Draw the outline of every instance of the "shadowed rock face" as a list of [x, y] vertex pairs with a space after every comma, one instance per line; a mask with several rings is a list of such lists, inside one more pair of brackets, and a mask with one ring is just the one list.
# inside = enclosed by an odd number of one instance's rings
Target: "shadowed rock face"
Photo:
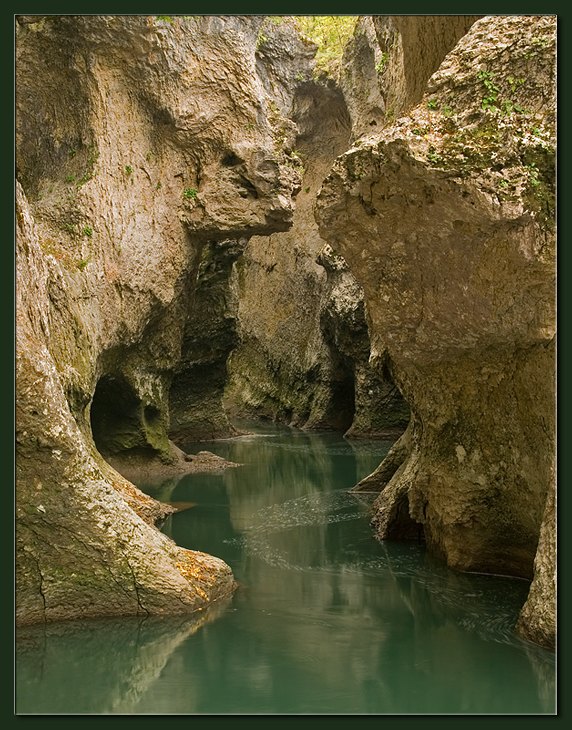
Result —
[[482, 16], [474, 15], [443, 16], [433, 15], [399, 15], [395, 16], [374, 16], [372, 20], [379, 48], [385, 59], [385, 63], [380, 64], [379, 74], [382, 78], [382, 87], [386, 101], [386, 114], [397, 117], [418, 103], [424, 95], [429, 78], [436, 72], [446, 55], [469, 30], [475, 21]]
[[203, 248], [194, 291], [189, 301], [187, 317], [181, 345], [181, 359], [174, 371], [169, 391], [170, 436], [176, 442], [223, 437], [236, 433], [223, 409], [221, 400], [227, 378], [227, 358], [238, 342], [238, 303], [235, 289], [232, 285], [232, 268], [235, 261], [242, 255], [247, 239], [207, 243]]
[[532, 583], [528, 598], [519, 618], [517, 629], [521, 635], [533, 642], [544, 645], [550, 648], [555, 648], [556, 642], [556, 612], [555, 608], [556, 588], [556, 513], [555, 474], [553, 474], [548, 490], [538, 546], [534, 564], [534, 579]]
[[[190, 612], [233, 590], [232, 572], [221, 560], [179, 548], [149, 524], [170, 511], [139, 492], [104, 461], [95, 445], [108, 455], [145, 453], [169, 463], [181, 456], [168, 440], [169, 400], [173, 405], [175, 427], [190, 420], [179, 397], [181, 381], [204, 376], [197, 363], [221, 363], [233, 342], [217, 309], [209, 323], [204, 283], [218, 271], [226, 272], [247, 236], [288, 229], [292, 219], [292, 195], [299, 183], [296, 171], [287, 165], [270, 119], [264, 90], [256, 72], [255, 47], [260, 19], [239, 17], [174, 19], [172, 24], [143, 16], [65, 16], [17, 25], [18, 248], [17, 357], [17, 615], [20, 623], [106, 614]], [[206, 392], [211, 421], [226, 426], [216, 382]], [[201, 322], [208, 330], [197, 341], [196, 328]]]
[[376, 502], [375, 526], [380, 537], [390, 537], [395, 521], [402, 522], [404, 504], [410, 519], [422, 525], [428, 545], [453, 567], [531, 577], [542, 519], [546, 515], [530, 598], [521, 621], [521, 630], [545, 644], [554, 642], [554, 523], [545, 501], [554, 479], [554, 70], [555, 20], [549, 17], [489, 17], [476, 22], [430, 79], [422, 102], [407, 116], [357, 144], [337, 161], [319, 196], [317, 214], [321, 234], [346, 261], [365, 293], [374, 351], [389, 351], [395, 379], [412, 410], [414, 421], [406, 440], [407, 457], [401, 454], [384, 473], [389, 481]]
[[292, 229], [269, 237], [252, 237], [236, 267], [240, 342], [230, 358], [226, 404], [236, 414], [270, 418], [310, 429], [337, 429], [354, 436], [374, 435], [391, 430], [401, 431], [407, 425], [408, 409], [385, 367], [369, 361], [369, 333], [362, 291], [341, 257], [331, 254], [318, 232], [313, 212], [316, 195], [336, 156], [347, 149], [351, 128], [345, 99], [335, 82], [316, 82], [312, 77], [313, 52], [287, 22], [277, 26], [269, 23], [263, 27], [266, 41], [258, 53], [258, 70], [278, 112], [291, 119], [292, 164], [301, 168], [303, 177]]

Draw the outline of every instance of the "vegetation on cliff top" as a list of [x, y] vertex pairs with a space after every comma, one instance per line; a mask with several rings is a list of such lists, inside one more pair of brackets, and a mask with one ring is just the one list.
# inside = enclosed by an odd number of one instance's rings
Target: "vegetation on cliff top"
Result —
[[[293, 24], [304, 37], [316, 44], [318, 48], [315, 59], [316, 63], [316, 71], [319, 76], [323, 74], [333, 77], [337, 76], [339, 66], [345, 46], [352, 36], [358, 17], [357, 15], [315, 16], [306, 15], [296, 16], [269, 15], [266, 19], [277, 26], [285, 22]], [[171, 25], [176, 17], [181, 17], [186, 20], [201, 16], [159, 16], [151, 16], [161, 24], [167, 24]], [[257, 50], [264, 45], [268, 38], [263, 28], [259, 34], [257, 42]]]
[[319, 46], [316, 56], [316, 69], [331, 76], [337, 75], [345, 46], [352, 36], [358, 16], [346, 15], [342, 16], [295, 16], [295, 20], [300, 32]]
[[267, 20], [277, 25], [286, 22], [292, 23], [304, 37], [316, 44], [318, 48], [315, 59], [316, 63], [316, 71], [318, 75], [324, 74], [333, 77], [337, 76], [339, 66], [345, 46], [353, 34], [358, 16], [354, 15], [328, 16], [323, 15], [315, 16], [306, 15], [300, 16], [288, 16], [270, 15]]

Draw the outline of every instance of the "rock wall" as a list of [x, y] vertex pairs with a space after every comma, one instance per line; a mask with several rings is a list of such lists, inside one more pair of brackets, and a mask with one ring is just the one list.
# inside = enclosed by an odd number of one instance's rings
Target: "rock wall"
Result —
[[[221, 297], [217, 282], [228, 274], [229, 264], [248, 236], [288, 229], [292, 219], [292, 195], [299, 181], [276, 137], [254, 58], [260, 18], [194, 17], [163, 20], [142, 16], [55, 16], [17, 25], [17, 162], [18, 187], [17, 286], [17, 615], [20, 623], [90, 615], [195, 611], [234, 588], [230, 569], [218, 559], [179, 548], [149, 524], [169, 510], [139, 492], [107, 464], [96, 447], [111, 457], [126, 454], [172, 463], [182, 457], [168, 438], [171, 402], [175, 432], [193, 426], [186, 408], [198, 406], [196, 397], [181, 398], [182, 383], [202, 378], [208, 366], [218, 371], [233, 338], [223, 305], [207, 316], [209, 280], [217, 303]], [[226, 429], [218, 376], [205, 386], [205, 405], [196, 411], [208, 434]]]
[[344, 259], [334, 253], [327, 243], [321, 251], [317, 259], [327, 272], [326, 288], [320, 314], [321, 333], [329, 349], [344, 364], [349, 373], [348, 384], [352, 421], [345, 435], [350, 437], [394, 435], [402, 432], [408, 424], [410, 411], [395, 383], [391, 371], [391, 364], [387, 351], [371, 359], [368, 319], [362, 288], [356, 281]]
[[248, 239], [232, 240], [218, 242], [209, 242], [203, 247], [194, 290], [189, 299], [181, 348], [181, 360], [174, 370], [169, 392], [170, 436], [175, 442], [182, 445], [186, 441], [223, 437], [227, 437], [235, 432], [222, 406], [222, 398], [227, 378], [227, 360], [238, 341], [237, 327], [238, 307], [236, 288], [231, 285], [232, 269], [234, 263], [242, 254]]
[[258, 50], [259, 73], [277, 112], [290, 121], [288, 132], [292, 161], [304, 175], [291, 230], [251, 239], [241, 260], [236, 263], [239, 312], [240, 343], [230, 358], [226, 403], [233, 414], [269, 418], [306, 428], [333, 428], [357, 436], [404, 430], [409, 412], [387, 369], [369, 361], [369, 337], [363, 293], [340, 256], [332, 256], [318, 232], [313, 213], [317, 193], [336, 156], [347, 150], [351, 128], [344, 97], [334, 80], [315, 81], [312, 72], [315, 47], [308, 45], [288, 22], [278, 25], [267, 22], [263, 28], [265, 41]]
[[348, 264], [365, 293], [374, 352], [389, 351], [395, 378], [412, 410], [413, 420], [404, 442], [405, 454], [394, 455], [382, 478], [389, 480], [377, 499], [375, 524], [380, 538], [407, 533], [421, 524], [429, 547], [455, 568], [531, 577], [543, 513], [545, 520], [529, 602], [522, 613], [521, 631], [547, 644], [554, 643], [554, 511], [544, 505], [554, 477], [554, 333], [555, 329], [554, 188], [554, 98], [555, 18], [544, 16], [498, 16], [478, 20], [431, 77], [420, 105], [381, 132], [358, 141], [335, 165], [318, 198], [319, 231]]
[[354, 34], [344, 52], [340, 82], [352, 121], [352, 140], [374, 132], [386, 123], [390, 123], [421, 101], [429, 77], [436, 71], [447, 54], [480, 16], [400, 15], [396, 16], [379, 15], [359, 17]]
[[557, 567], [556, 552], [556, 476], [554, 471], [551, 476], [541, 528], [539, 542], [534, 564], [534, 577], [526, 604], [521, 612], [517, 628], [520, 634], [531, 641], [555, 649], [557, 624], [556, 609], [556, 571]]
[[409, 16], [361, 18], [344, 58], [340, 85], [312, 78], [313, 45], [299, 38], [289, 23], [273, 24], [259, 17], [23, 16], [17, 23], [17, 430], [17, 609], [19, 623], [92, 615], [196, 611], [233, 590], [232, 574], [221, 560], [179, 548], [151, 526], [170, 509], [143, 494], [111, 468], [123, 458], [184, 469], [186, 456], [173, 443], [234, 433], [222, 404], [228, 355], [233, 349], [225, 401], [234, 413], [270, 417], [311, 428], [348, 429], [353, 436], [404, 427], [411, 406], [410, 425], [382, 464], [359, 488], [378, 490], [375, 523], [379, 537], [417, 537], [422, 531], [429, 546], [455, 568], [531, 576], [535, 577], [518, 628], [528, 638], [551, 646], [555, 633], [554, 408], [554, 19], [546, 16]]

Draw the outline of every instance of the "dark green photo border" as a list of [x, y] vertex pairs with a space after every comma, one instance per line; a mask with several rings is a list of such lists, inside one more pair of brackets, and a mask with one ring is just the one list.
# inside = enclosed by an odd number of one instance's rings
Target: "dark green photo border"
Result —
[[[326, 2], [322, 0], [298, 0], [269, 2], [216, 0], [204, 4], [169, 0], [154, 0], [85, 2], [25, 0], [1, 5], [0, 12], [2, 87], [7, 97], [3, 105], [2, 123], [7, 127], [4, 138], [7, 144], [2, 166], [4, 235], [1, 251], [0, 310], [3, 316], [3, 375], [1, 424], [2, 430], [3, 499], [1, 541], [5, 586], [0, 603], [2, 607], [2, 673], [0, 711], [2, 726], [39, 724], [43, 727], [72, 728], [105, 722], [106, 728], [121, 722], [160, 728], [175, 723], [194, 728], [207, 727], [262, 728], [304, 723], [343, 727], [353, 726], [385, 728], [419, 726], [437, 728], [481, 724], [488, 729], [496, 726], [531, 727], [570, 720], [570, 631], [568, 627], [571, 584], [570, 551], [572, 524], [568, 486], [571, 476], [570, 466], [572, 437], [567, 409], [571, 404], [572, 359], [570, 355], [572, 254], [569, 238], [570, 199], [568, 195], [571, 170], [569, 134], [572, 130], [570, 123], [572, 14], [569, 3], [507, 0], [498, 3], [420, 2]], [[14, 316], [14, 75], [14, 15], [20, 14], [198, 14], [202, 10], [207, 14], [552, 14], [558, 15], [558, 94], [559, 149], [558, 155], [558, 323], [560, 332], [558, 348], [558, 550], [559, 571], [558, 592], [558, 716], [301, 716], [52, 716], [13, 716], [13, 624], [14, 426], [14, 345], [15, 339]]]

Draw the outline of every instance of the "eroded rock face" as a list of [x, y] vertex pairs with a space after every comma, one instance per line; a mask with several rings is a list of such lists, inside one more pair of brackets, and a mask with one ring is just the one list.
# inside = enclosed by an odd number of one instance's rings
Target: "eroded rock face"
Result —
[[[554, 626], [554, 527], [544, 501], [553, 481], [554, 443], [554, 73], [555, 19], [550, 17], [514, 16], [477, 20], [431, 78], [422, 102], [408, 116], [357, 144], [337, 161], [318, 198], [320, 233], [345, 259], [365, 292], [374, 351], [390, 353], [395, 379], [412, 409], [415, 425], [408, 437], [407, 456], [391, 477], [376, 502], [378, 536], [389, 537], [395, 524], [404, 525], [403, 515], [422, 526], [428, 545], [453, 567], [531, 577], [543, 513], [548, 522], [543, 529], [530, 601], [521, 618], [527, 634], [548, 643]], [[541, 620], [531, 604], [542, 603]]]
[[394, 435], [404, 431], [409, 420], [409, 409], [393, 380], [389, 359], [386, 351], [376, 358], [371, 359], [368, 320], [363, 291], [350, 271], [344, 259], [335, 253], [327, 243], [318, 255], [318, 261], [327, 271], [325, 294], [320, 313], [321, 333], [333, 357], [337, 357], [345, 366], [349, 373], [349, 392], [353, 395], [351, 424], [345, 435], [350, 437]]
[[416, 105], [424, 95], [428, 80], [439, 67], [447, 54], [468, 31], [480, 15], [397, 15], [395, 16], [373, 16], [372, 21], [381, 54], [378, 63], [378, 72], [386, 105], [386, 115], [390, 121]]
[[18, 277], [17, 408], [17, 454], [16, 561], [17, 617], [19, 624], [104, 614], [173, 613], [196, 611], [233, 590], [234, 581], [229, 567], [217, 558], [179, 548], [142, 518], [159, 516], [148, 507], [154, 501], [140, 493], [109, 468], [103, 470], [70, 411], [52, 355], [46, 344], [50, 305], [48, 289], [51, 276], [57, 273], [47, 262], [39, 246], [33, 221], [23, 194], [18, 185], [17, 238]]
[[[217, 310], [208, 349], [204, 330], [201, 355], [187, 346], [194, 336], [193, 317], [208, 326], [203, 282], [210, 276], [208, 262], [219, 272], [247, 236], [288, 229], [292, 218], [292, 195], [299, 183], [296, 171], [284, 164], [284, 151], [276, 140], [254, 58], [259, 18], [197, 17], [166, 22], [142, 16], [56, 16], [17, 26], [17, 104], [18, 186], [17, 501], [18, 619], [21, 623], [102, 614], [187, 612], [199, 609], [233, 589], [231, 570], [219, 559], [179, 548], [149, 524], [170, 510], [142, 494], [108, 465], [100, 455], [139, 454], [174, 464], [180, 455], [169, 441], [169, 400], [174, 401], [175, 425], [189, 426], [189, 415], [177, 397], [179, 380], [195, 373], [198, 360], [218, 363], [230, 345]], [[224, 423], [216, 384], [205, 388], [211, 422]]]
[[181, 347], [181, 359], [174, 372], [169, 391], [170, 435], [175, 442], [183, 445], [186, 441], [227, 437], [235, 432], [222, 406], [222, 397], [227, 377], [227, 360], [238, 341], [238, 302], [235, 289], [232, 285], [232, 267], [237, 258], [242, 255], [247, 239], [231, 240], [207, 243], [202, 249], [194, 291], [189, 300], [185, 327]]
[[379, 15], [359, 17], [352, 39], [345, 48], [340, 82], [352, 121], [352, 136], [354, 140], [364, 135], [374, 133], [419, 103], [425, 91], [427, 82], [440, 65], [447, 54], [480, 16], [437, 16], [410, 15], [394, 16]]
[[381, 50], [377, 41], [373, 19], [370, 15], [358, 18], [353, 36], [346, 45], [342, 62], [340, 77], [340, 84], [351, 120], [352, 138], [356, 139], [365, 134], [375, 132], [377, 128], [383, 126], [387, 107], [381, 83], [380, 72], [383, 66]]
[[309, 47], [289, 24], [266, 24], [263, 29], [265, 41], [258, 51], [258, 70], [277, 113], [290, 122], [277, 126], [277, 133], [287, 138], [293, 166], [298, 167], [303, 175], [292, 230], [267, 237], [252, 237], [237, 267], [236, 285], [239, 302], [240, 343], [230, 358], [226, 403], [235, 414], [270, 418], [306, 428], [334, 428], [355, 436], [370, 435], [404, 429], [409, 413], [387, 370], [369, 361], [369, 334], [362, 292], [342, 258], [331, 254], [319, 234], [313, 213], [316, 195], [336, 156], [347, 149], [351, 127], [344, 96], [333, 81], [315, 81], [311, 75], [315, 47]]
[[[230, 398], [252, 412], [311, 427], [351, 428], [350, 433], [379, 433], [408, 412], [393, 386], [394, 379], [412, 407], [411, 425], [386, 460], [360, 488], [380, 490], [375, 521], [380, 537], [424, 537], [454, 567], [529, 575], [544, 513], [533, 586], [518, 627], [525, 636], [548, 645], [554, 642], [553, 344], [554, 20], [549, 18], [452, 16], [362, 18], [346, 59], [341, 89], [311, 79], [313, 49], [284, 24], [261, 34], [261, 18], [193, 17], [164, 21], [142, 17], [19, 17], [17, 31], [18, 187], [18, 503], [17, 507], [18, 621], [24, 622], [102, 614], [187, 612], [200, 609], [233, 589], [232, 574], [222, 561], [177, 547], [150, 526], [171, 511], [140, 492], [101, 458], [139, 457], [177, 469], [186, 457], [169, 441], [231, 434], [221, 401], [227, 355], [238, 341], [236, 314], [242, 314], [241, 345], [232, 361]], [[318, 232], [311, 209], [322, 180], [351, 138], [359, 141], [337, 164], [320, 197]], [[302, 173], [304, 178], [294, 219], [291, 200]], [[243, 263], [234, 264], [253, 234]], [[469, 31], [426, 84], [449, 50]]]
[[[233, 410], [264, 416], [301, 426], [336, 426], [345, 430], [351, 423], [354, 404], [334, 404], [336, 391], [344, 399], [346, 391], [353, 392], [350, 371], [340, 363], [334, 363], [321, 331], [320, 315], [326, 295], [327, 273], [316, 261], [325, 242], [317, 234], [312, 208], [319, 185], [335, 156], [346, 149], [348, 127], [344, 125], [343, 99], [334, 91], [308, 81], [298, 92], [299, 104], [303, 107], [307, 123], [317, 124], [326, 153], [325, 159], [316, 155], [317, 150], [312, 148], [312, 135], [307, 142], [301, 134], [296, 149], [305, 165], [302, 190], [298, 196], [295, 223], [291, 231], [266, 238], [254, 237], [249, 243], [242, 260], [237, 263], [237, 282], [241, 343], [232, 356], [229, 365], [230, 387], [226, 396]], [[341, 420], [339, 424], [331, 421], [335, 411]]]

